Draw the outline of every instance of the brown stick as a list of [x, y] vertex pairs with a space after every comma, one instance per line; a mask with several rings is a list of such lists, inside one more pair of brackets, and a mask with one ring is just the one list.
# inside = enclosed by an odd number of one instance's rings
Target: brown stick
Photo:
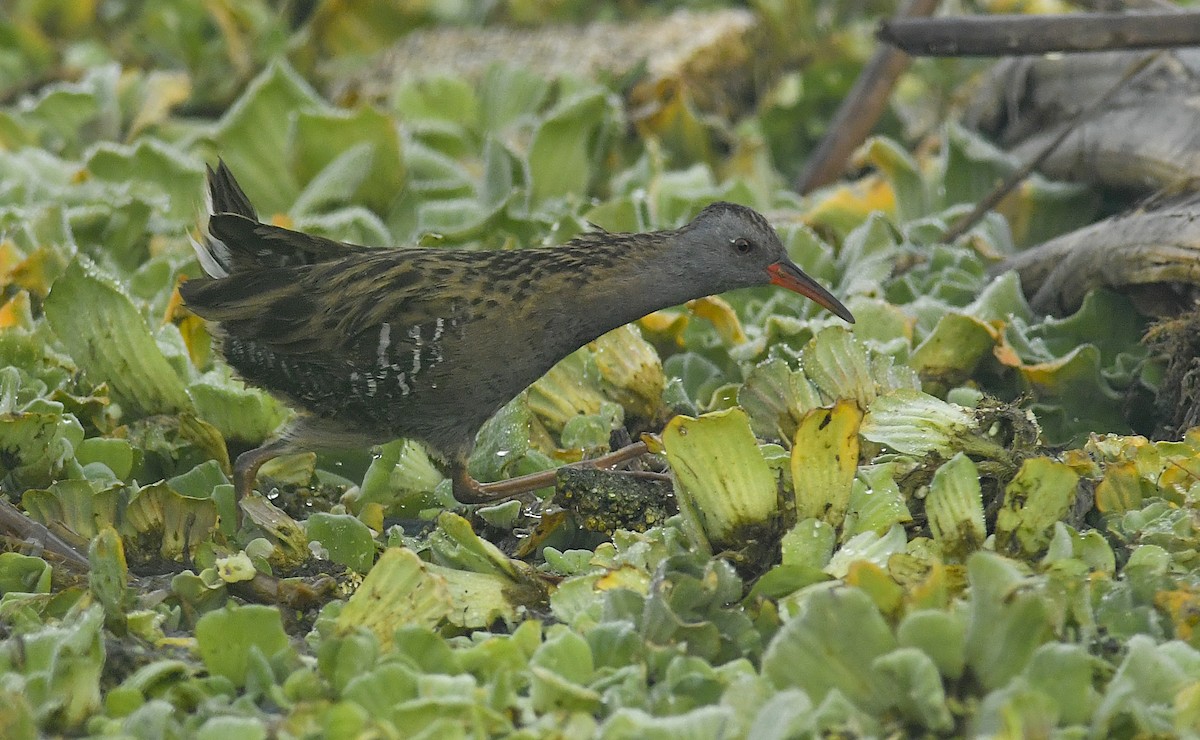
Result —
[[[478, 484], [481, 501], [464, 501], [464, 503], [480, 503], [484, 501], [495, 501], [553, 485], [557, 477], [557, 468], [492, 483]], [[636, 442], [604, 455], [590, 460], [584, 460], [564, 466], [572, 468], [610, 468], [643, 455], [649, 450], [645, 442]]]
[[1001, 56], [1109, 50], [1161, 49], [1200, 44], [1200, 11], [1166, 12], [1110, 13], [1049, 15], [973, 16], [930, 18], [894, 18], [882, 22], [876, 36], [913, 56]]
[[1047, 159], [1075, 130], [1080, 124], [1093, 115], [1112, 99], [1121, 88], [1160, 57], [1165, 52], [1156, 52], [1147, 55], [1131, 65], [1117, 82], [1091, 104], [1080, 110], [1038, 154], [999, 184], [966, 215], [951, 226], [942, 237], [942, 242], [950, 242], [964, 234]]
[[0, 530], [7, 533], [20, 540], [34, 540], [46, 551], [56, 555], [66, 562], [86, 569], [89, 563], [87, 557], [41, 524], [29, 518], [5, 499], [0, 498]]
[[[897, 79], [908, 67], [910, 60], [908, 55], [893, 46], [881, 46], [865, 67], [828, 127], [825, 135], [811, 154], [803, 170], [797, 178], [794, 189], [803, 195], [840, 177], [847, 161], [854, 151], [868, 136], [887, 105], [889, 97]], [[926, 16], [932, 14], [937, 7], [939, 0], [908, 0], [898, 12], [898, 16]]]

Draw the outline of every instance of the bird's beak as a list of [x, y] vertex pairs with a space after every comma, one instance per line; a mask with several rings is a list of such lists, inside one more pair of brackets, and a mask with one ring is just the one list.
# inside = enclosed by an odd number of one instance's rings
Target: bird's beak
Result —
[[768, 266], [767, 270], [770, 276], [770, 283], [796, 292], [812, 300], [849, 323], [853, 324], [855, 320], [850, 311], [826, 289], [815, 281], [789, 260], [785, 258]]

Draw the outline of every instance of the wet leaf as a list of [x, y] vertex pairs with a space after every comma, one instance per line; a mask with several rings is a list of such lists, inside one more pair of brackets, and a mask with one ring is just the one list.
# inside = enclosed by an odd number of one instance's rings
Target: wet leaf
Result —
[[718, 548], [737, 544], [736, 532], [767, 525], [777, 510], [777, 490], [775, 478], [761, 454], [744, 412], [735, 408], [695, 418], [679, 416], [672, 420], [663, 432], [663, 441], [668, 459], [679, 486], [677, 494], [681, 512], [700, 541]]
[[1054, 525], [1066, 514], [1074, 500], [1079, 476], [1068, 465], [1046, 458], [1032, 458], [1023, 463], [1015, 478], [1006, 486], [1003, 506], [997, 514], [995, 530], [997, 547], [1001, 552], [1014, 551], [1031, 556], [1045, 548], [1049, 543]]
[[150, 333], [143, 318], [117, 284], [84, 256], [79, 256], [55, 284], [46, 300], [46, 315], [59, 338], [67, 345], [77, 363], [96, 380], [107, 382], [127, 412], [141, 415], [174, 413], [192, 410], [192, 404], [179, 377], [167, 362]]
[[848, 506], [859, 457], [858, 427], [862, 419], [862, 412], [854, 400], [841, 400], [830, 409], [815, 409], [807, 413], [801, 421], [792, 447], [791, 466], [798, 517], [819, 517], [836, 528], [841, 526]]
[[962, 453], [958, 453], [934, 473], [925, 504], [930, 529], [934, 538], [947, 556], [959, 560], [979, 549], [987, 535], [984, 519], [983, 504], [978, 472], [971, 460]]
[[344, 634], [355, 628], [364, 627], [373, 632], [384, 650], [391, 646], [395, 628], [406, 625], [422, 625], [432, 627], [448, 616], [453, 606], [449, 589], [444, 579], [429, 573], [420, 559], [411, 551], [405, 548], [390, 548], [385, 550], [337, 617], [337, 628]]
[[306, 520], [305, 527], [309, 542], [319, 542], [328, 553], [332, 561], [346, 566], [360, 573], [365, 573], [370, 569], [375, 553], [374, 539], [368, 527], [353, 516], [345, 514], [315, 513]]
[[241, 606], [231, 606], [205, 614], [196, 623], [196, 637], [197, 651], [209, 671], [228, 679], [236, 685], [245, 684], [252, 662], [252, 651], [257, 653], [259, 659], [270, 658], [290, 648], [288, 638], [283, 628], [279, 611], [273, 607], [252, 604]]

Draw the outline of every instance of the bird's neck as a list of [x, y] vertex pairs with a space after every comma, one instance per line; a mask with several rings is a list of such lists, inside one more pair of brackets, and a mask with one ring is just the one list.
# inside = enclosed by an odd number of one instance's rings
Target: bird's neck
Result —
[[578, 275], [570, 275], [556, 287], [557, 295], [547, 295], [539, 303], [548, 311], [540, 319], [546, 321], [546, 343], [565, 354], [620, 326], [635, 321], [652, 312], [699, 297], [701, 288], [677, 271], [678, 261], [672, 253], [674, 232], [661, 232], [648, 239], [642, 234], [640, 240], [619, 240], [609, 243], [570, 247], [564, 249], [586, 249], [593, 266], [581, 268]]

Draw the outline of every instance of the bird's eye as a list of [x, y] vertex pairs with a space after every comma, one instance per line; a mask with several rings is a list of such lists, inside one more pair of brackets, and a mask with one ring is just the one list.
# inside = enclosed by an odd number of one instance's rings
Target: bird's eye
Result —
[[753, 248], [752, 242], [745, 238], [738, 238], [732, 241], [733, 248], [740, 254], [747, 254], [751, 252]]

